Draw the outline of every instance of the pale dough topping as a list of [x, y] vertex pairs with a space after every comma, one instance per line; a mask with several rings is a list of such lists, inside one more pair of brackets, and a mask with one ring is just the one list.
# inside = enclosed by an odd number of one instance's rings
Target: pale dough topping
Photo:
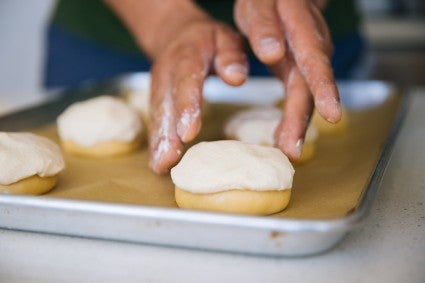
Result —
[[[225, 126], [225, 135], [247, 143], [274, 146], [274, 133], [282, 117], [282, 110], [271, 106], [263, 106], [261, 107], [256, 107], [246, 110], [238, 112], [229, 119]], [[317, 131], [314, 125], [310, 124], [307, 130], [305, 138], [305, 143], [313, 142], [317, 139], [318, 135]]]
[[65, 165], [59, 146], [46, 138], [29, 133], [16, 133], [0, 132], [0, 185], [7, 185], [11, 184], [31, 176], [37, 175], [41, 177], [50, 177], [56, 175], [65, 168]]
[[260, 191], [273, 190], [281, 190], [290, 189], [292, 185], [294, 170], [287, 157], [279, 150], [272, 147], [248, 144], [237, 141], [225, 140], [227, 141], [202, 142], [191, 147], [185, 154], [181, 160], [171, 171], [171, 176], [174, 183], [178, 188], [194, 193], [211, 193], [235, 189], [244, 190], [256, 190]]
[[92, 146], [99, 143], [113, 141], [126, 142], [130, 142], [137, 138], [142, 130], [142, 124], [136, 111], [119, 99], [109, 96], [100, 96], [95, 98], [74, 104], [69, 107], [58, 117], [57, 121], [59, 134], [62, 140], [71, 141], [83, 146]]

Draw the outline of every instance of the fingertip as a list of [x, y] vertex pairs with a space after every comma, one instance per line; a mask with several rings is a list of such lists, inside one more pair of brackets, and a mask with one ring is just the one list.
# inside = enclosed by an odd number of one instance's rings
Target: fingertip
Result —
[[155, 161], [151, 159], [149, 162], [149, 166], [154, 173], [159, 174], [165, 174], [169, 172], [170, 171], [162, 167], [158, 161]]
[[313, 84], [312, 88], [312, 92], [314, 97], [314, 101], [315, 107], [320, 115], [327, 121], [331, 123], [337, 123], [341, 119], [342, 113], [342, 109], [339, 96], [339, 92], [336, 83], [333, 81], [322, 79], [317, 83]]
[[322, 100], [316, 101], [315, 106], [320, 115], [327, 121], [330, 123], [334, 124], [340, 121], [342, 116], [342, 108], [340, 102], [335, 99], [325, 99], [327, 100]]
[[200, 131], [202, 125], [201, 121], [195, 121], [190, 124], [188, 124], [183, 120], [185, 119], [182, 119], [178, 122], [177, 127], [177, 133], [180, 138], [182, 142], [186, 143], [191, 141], [197, 136]]
[[302, 138], [298, 138], [294, 139], [289, 136], [286, 132], [281, 132], [277, 137], [276, 145], [288, 158], [289, 160], [293, 162], [297, 161], [301, 158], [303, 145], [304, 141]]
[[281, 60], [282, 60], [285, 54], [285, 46], [282, 41], [277, 39], [273, 37], [267, 37], [259, 40], [253, 46], [260, 61], [266, 64], [272, 64], [276, 63]]
[[339, 122], [341, 120], [342, 114], [342, 109], [340, 105], [341, 104], [337, 104], [337, 105], [329, 110], [326, 119], [327, 121], [334, 124]]
[[165, 168], [160, 161], [161, 160], [152, 159], [152, 157], [149, 161], [149, 166], [154, 173], [159, 174], [165, 174], [169, 172], [169, 170], [166, 166]]
[[288, 158], [292, 161], [294, 162], [299, 161], [302, 155], [302, 151], [304, 143], [304, 140], [302, 139], [298, 139], [292, 146], [289, 153], [289, 157]]
[[283, 149], [284, 154], [288, 157], [289, 160], [293, 162], [297, 162], [301, 158], [303, 145], [303, 140], [301, 139], [299, 139], [295, 142], [287, 142]]
[[233, 63], [233, 64], [228, 65], [223, 68], [222, 77], [225, 82], [233, 86], [239, 86], [243, 84], [246, 80], [248, 75], [248, 67], [245, 65], [237, 63]]
[[162, 140], [156, 149], [153, 149], [149, 163], [151, 170], [158, 174], [164, 174], [168, 173], [173, 166], [177, 164], [181, 157], [183, 152], [181, 147], [175, 148], [171, 148], [171, 146]]

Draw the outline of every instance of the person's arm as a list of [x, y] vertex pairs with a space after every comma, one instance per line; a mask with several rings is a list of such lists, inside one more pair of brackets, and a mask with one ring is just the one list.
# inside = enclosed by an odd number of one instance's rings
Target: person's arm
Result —
[[145, 0], [104, 0], [121, 19], [130, 31], [144, 52], [150, 57], [154, 59], [161, 53], [163, 48], [167, 46], [170, 40], [191, 21], [200, 21], [207, 20], [208, 16], [200, 9], [188, 0], [163, 0], [159, 1]]
[[248, 39], [256, 56], [264, 63], [270, 66], [275, 75], [282, 80], [285, 87], [286, 97], [284, 116], [275, 133], [275, 143], [292, 160], [298, 160], [301, 154], [304, 136], [313, 110], [313, 103], [321, 116], [331, 123], [339, 122], [341, 115], [341, 110], [338, 91], [336, 86], [330, 61], [330, 56], [332, 52], [332, 44], [328, 29], [319, 9], [326, 5], [327, 0], [261, 0], [237, 0], [235, 7], [235, 19], [239, 29]]
[[248, 71], [247, 63], [241, 36], [229, 27], [213, 20], [192, 1], [188, 0], [165, 0], [161, 1], [143, 0], [108, 0], [106, 1], [124, 22], [132, 33], [143, 50], [155, 60], [151, 73], [152, 78], [151, 91], [149, 137], [151, 168], [158, 173], [165, 173], [178, 162], [181, 157], [183, 149], [183, 143], [193, 140], [200, 130], [201, 124], [201, 116], [202, 90], [204, 81], [209, 72], [214, 72], [230, 85], [240, 85], [245, 81]]

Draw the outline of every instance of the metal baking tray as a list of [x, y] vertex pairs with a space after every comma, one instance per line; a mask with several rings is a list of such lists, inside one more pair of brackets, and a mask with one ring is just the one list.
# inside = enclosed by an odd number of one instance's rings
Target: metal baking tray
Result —
[[[273, 256], [302, 256], [320, 253], [329, 249], [342, 240], [344, 236], [366, 217], [371, 207], [390, 156], [393, 145], [407, 108], [407, 96], [393, 85], [378, 81], [348, 81], [338, 83], [343, 104], [349, 109], [365, 109], [372, 108], [395, 96], [398, 100], [393, 119], [389, 121], [390, 129], [378, 154], [372, 170], [356, 206], [344, 215], [337, 217], [294, 217], [290, 215], [285, 217], [265, 217], [183, 210], [178, 208], [108, 202], [37, 196], [0, 195], [0, 228], [100, 239], [169, 246]], [[118, 94], [127, 89], [145, 87], [149, 77], [147, 73], [127, 75], [103, 84], [90, 85], [67, 91], [44, 104], [0, 118], [0, 131], [15, 131], [26, 130], [52, 123], [59, 114], [71, 103], [102, 94]], [[204, 93], [207, 101], [223, 103], [272, 103], [282, 96], [281, 84], [271, 78], [252, 78], [241, 88], [227, 87], [216, 78], [211, 78], [206, 82]]]

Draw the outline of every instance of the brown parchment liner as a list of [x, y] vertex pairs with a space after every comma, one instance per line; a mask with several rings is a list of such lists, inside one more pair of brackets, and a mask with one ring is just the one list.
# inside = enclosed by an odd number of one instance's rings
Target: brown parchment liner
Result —
[[[317, 142], [317, 149], [315, 157], [307, 163], [295, 167], [296, 170], [291, 200], [288, 209], [271, 217], [287, 217], [317, 219], [337, 218], [345, 215], [356, 207], [364, 189], [368, 182], [393, 122], [400, 99], [399, 95], [391, 95], [383, 104], [364, 110], [348, 111], [349, 119], [349, 125], [345, 133], [324, 136], [320, 136]], [[152, 173], [148, 166], [148, 155], [146, 141], [141, 148], [133, 154], [121, 157], [98, 159], [77, 157], [65, 154], [67, 168], [60, 174], [57, 186], [45, 196], [50, 197], [153, 206], [172, 207], [178, 209], [174, 199], [174, 187], [169, 176], [159, 176]], [[223, 139], [222, 126], [227, 117], [243, 106], [210, 104], [205, 107], [202, 133], [198, 140], [212, 140]], [[59, 143], [55, 124], [32, 131], [38, 134], [45, 136]]]

